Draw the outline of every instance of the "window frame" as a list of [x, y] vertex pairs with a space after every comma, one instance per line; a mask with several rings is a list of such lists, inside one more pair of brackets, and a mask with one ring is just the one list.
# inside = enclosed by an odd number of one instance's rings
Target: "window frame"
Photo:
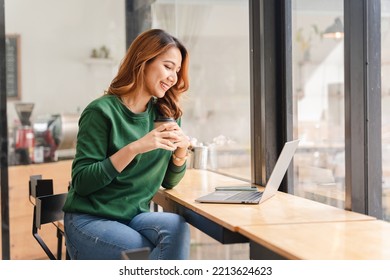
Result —
[[[346, 174], [345, 209], [382, 218], [382, 181], [381, 140], [381, 61], [380, 54], [381, 48], [380, 27], [381, 21], [380, 0], [344, 0], [345, 40], [344, 50], [345, 86], [345, 166]], [[252, 179], [254, 183], [264, 185], [271, 173], [284, 142], [292, 139], [292, 44], [291, 35], [292, 23], [291, 19], [292, 9], [290, 0], [250, 0], [250, 63], [251, 87]], [[290, 193], [294, 192], [293, 171], [291, 165], [279, 190]]]
[[344, 0], [345, 42], [344, 46], [345, 80], [345, 117], [346, 181], [346, 209], [382, 218], [382, 160], [381, 137], [381, 38], [380, 30], [381, 18], [380, 0]]
[[[271, 173], [285, 142], [292, 139], [292, 57], [291, 44], [292, 40], [291, 29], [291, 0], [250, 0], [249, 4], [250, 36], [250, 61], [251, 121], [252, 181], [257, 184], [265, 185]], [[292, 192], [293, 180], [293, 170], [291, 164], [280, 186], [280, 190], [286, 192]]]

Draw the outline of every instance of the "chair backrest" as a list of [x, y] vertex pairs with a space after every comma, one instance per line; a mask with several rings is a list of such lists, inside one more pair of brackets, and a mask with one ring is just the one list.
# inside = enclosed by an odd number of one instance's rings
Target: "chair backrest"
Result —
[[[63, 193], [59, 194], [53, 194], [44, 196], [36, 197], [35, 201], [33, 218], [32, 225], [32, 233], [34, 237], [50, 259], [53, 260], [57, 259], [61, 259], [62, 251], [62, 243], [63, 229], [60, 228], [58, 222], [62, 220], [64, 216], [64, 213], [62, 209], [66, 199], [68, 193]], [[57, 245], [57, 256], [56, 258], [52, 252], [38, 232], [42, 225], [49, 223], [53, 223], [57, 228], [57, 236], [58, 240]], [[68, 252], [66, 256], [68, 260]]]
[[38, 197], [36, 199], [36, 203], [34, 217], [35, 215], [35, 224], [36, 228], [40, 228], [44, 224], [55, 222], [63, 219], [64, 213], [62, 209], [66, 199], [68, 193], [62, 193], [60, 194], [55, 194]]
[[52, 195], [53, 193], [53, 180], [51, 179], [42, 179], [42, 175], [32, 175], [31, 177], [30, 175], [29, 186], [29, 199], [32, 204], [36, 204], [30, 199], [33, 198], [37, 199], [36, 198], [41, 196]]

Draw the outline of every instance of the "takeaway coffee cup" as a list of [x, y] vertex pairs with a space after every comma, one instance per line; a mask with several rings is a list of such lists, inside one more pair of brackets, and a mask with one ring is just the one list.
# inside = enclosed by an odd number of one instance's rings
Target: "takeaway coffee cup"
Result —
[[167, 122], [175, 122], [175, 119], [171, 117], [157, 116], [155, 120], [154, 121], [154, 128], [156, 128], [160, 125]]

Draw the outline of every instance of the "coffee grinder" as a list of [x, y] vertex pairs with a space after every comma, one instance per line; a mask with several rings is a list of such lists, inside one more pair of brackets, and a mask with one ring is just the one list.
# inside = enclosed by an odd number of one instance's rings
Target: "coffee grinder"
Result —
[[19, 118], [20, 122], [15, 128], [14, 133], [14, 139], [16, 164], [29, 164], [33, 162], [34, 152], [34, 148], [35, 142], [33, 129], [31, 125], [30, 118], [34, 107], [34, 103], [15, 103], [15, 109]]

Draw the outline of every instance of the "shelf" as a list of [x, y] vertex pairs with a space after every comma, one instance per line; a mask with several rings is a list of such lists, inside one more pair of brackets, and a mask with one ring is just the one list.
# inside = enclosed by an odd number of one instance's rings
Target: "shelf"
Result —
[[89, 58], [85, 60], [85, 63], [90, 66], [93, 65], [101, 65], [114, 66], [118, 63], [113, 59], [109, 58], [106, 59], [102, 58]]

